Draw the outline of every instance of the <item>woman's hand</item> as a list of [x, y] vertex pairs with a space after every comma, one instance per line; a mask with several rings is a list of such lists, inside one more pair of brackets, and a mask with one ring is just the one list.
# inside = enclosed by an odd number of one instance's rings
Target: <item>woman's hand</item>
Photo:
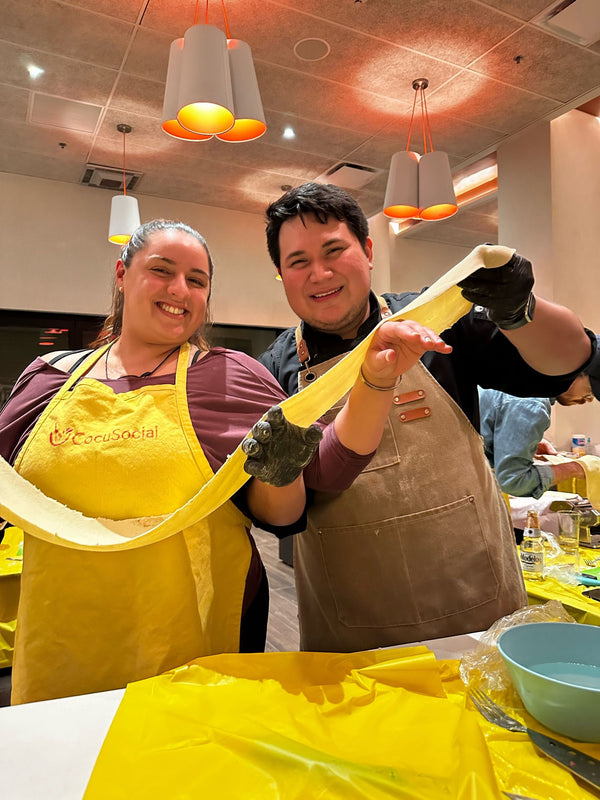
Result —
[[432, 351], [447, 354], [453, 350], [433, 330], [410, 320], [384, 322], [377, 330], [366, 353], [361, 368], [362, 374], [366, 382], [382, 388], [392, 388], [400, 376], [417, 362], [425, 352]]
[[242, 450], [248, 456], [244, 466], [245, 471], [262, 482], [277, 487], [289, 486], [301, 473], [303, 469], [311, 460], [323, 436], [321, 428], [314, 424], [305, 428], [290, 423], [279, 406], [275, 406], [268, 410], [265, 420], [258, 421], [252, 428], [252, 436], [242, 441]]

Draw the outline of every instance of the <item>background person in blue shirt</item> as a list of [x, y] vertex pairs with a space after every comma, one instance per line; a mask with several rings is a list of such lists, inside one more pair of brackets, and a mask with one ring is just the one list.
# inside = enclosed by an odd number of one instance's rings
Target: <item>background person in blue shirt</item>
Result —
[[534, 463], [534, 457], [544, 452], [555, 453], [554, 448], [543, 437], [551, 422], [551, 406], [555, 401], [564, 406], [584, 404], [600, 398], [600, 354], [596, 350], [596, 355], [584, 372], [577, 376], [567, 391], [553, 399], [541, 397], [518, 397], [493, 389], [479, 388], [480, 422], [480, 431], [484, 441], [485, 452], [503, 491], [511, 495], [521, 497], [530, 496], [537, 499], [552, 486], [565, 479], [573, 477], [584, 477], [583, 467], [575, 461], [557, 465]]

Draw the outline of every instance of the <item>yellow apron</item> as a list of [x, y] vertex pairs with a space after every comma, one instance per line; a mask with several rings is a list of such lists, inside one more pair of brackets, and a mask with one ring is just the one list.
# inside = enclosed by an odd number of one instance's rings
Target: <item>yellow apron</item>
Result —
[[[13, 704], [112, 689], [181, 665], [198, 656], [238, 650], [242, 603], [251, 550], [246, 528], [249, 522], [229, 501], [201, 521], [168, 538], [145, 547], [107, 552], [70, 548], [25, 534], [23, 569], [13, 672]], [[43, 492], [89, 516], [118, 519], [169, 514], [181, 506], [214, 476], [194, 432], [187, 404], [186, 386], [189, 345], [180, 348], [175, 385], [157, 385], [119, 394], [98, 381], [83, 377], [106, 349], [95, 351], [70, 377], [44, 411], [18, 457], [15, 469]]]

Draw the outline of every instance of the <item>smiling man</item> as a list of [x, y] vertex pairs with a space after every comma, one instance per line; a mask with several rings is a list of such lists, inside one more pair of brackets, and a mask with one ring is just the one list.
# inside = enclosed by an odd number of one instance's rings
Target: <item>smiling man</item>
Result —
[[[485, 456], [478, 430], [477, 384], [534, 396], [555, 396], [566, 390], [593, 352], [595, 340], [571, 311], [533, 296], [533, 272], [529, 262], [517, 254], [504, 267], [478, 271], [461, 284], [465, 297], [478, 306], [441, 335], [453, 349], [450, 354], [429, 353], [402, 375], [402, 384], [396, 389], [386, 431], [375, 456], [350, 489], [339, 494], [315, 492], [307, 530], [294, 538], [294, 560], [302, 649], [332, 651], [353, 651], [481, 630], [527, 602], [508, 511]], [[301, 320], [299, 327], [287, 329], [259, 359], [291, 395], [332, 367], [379, 323], [382, 317], [406, 307], [416, 293], [374, 295], [370, 290], [373, 248], [366, 218], [352, 197], [336, 186], [309, 183], [289, 191], [267, 209], [267, 243], [271, 257], [280, 274], [289, 304]], [[328, 420], [336, 416], [338, 405], [325, 415]], [[371, 386], [374, 398], [381, 388]]]

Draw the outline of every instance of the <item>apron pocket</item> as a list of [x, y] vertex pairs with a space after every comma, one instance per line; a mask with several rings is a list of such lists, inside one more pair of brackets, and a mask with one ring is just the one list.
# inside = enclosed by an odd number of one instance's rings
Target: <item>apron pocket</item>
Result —
[[[348, 627], [386, 627], [433, 621], [464, 612], [493, 601], [499, 594], [499, 586], [473, 496], [469, 496], [445, 505], [397, 518], [360, 525], [317, 529], [325, 569], [340, 621]], [[465, 531], [472, 532], [467, 541]]]

